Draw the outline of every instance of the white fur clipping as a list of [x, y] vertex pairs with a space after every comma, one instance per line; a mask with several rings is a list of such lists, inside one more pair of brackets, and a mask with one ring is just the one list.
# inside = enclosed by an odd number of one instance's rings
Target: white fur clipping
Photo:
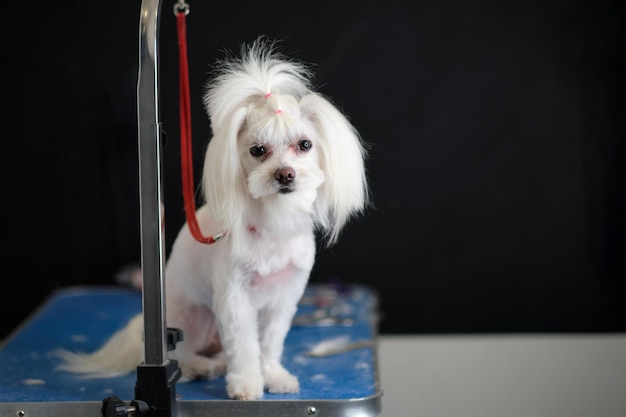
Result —
[[324, 357], [344, 353], [356, 349], [373, 346], [373, 341], [368, 339], [351, 342], [349, 336], [341, 336], [334, 338], [325, 340], [318, 343], [310, 350], [305, 353], [308, 357]]

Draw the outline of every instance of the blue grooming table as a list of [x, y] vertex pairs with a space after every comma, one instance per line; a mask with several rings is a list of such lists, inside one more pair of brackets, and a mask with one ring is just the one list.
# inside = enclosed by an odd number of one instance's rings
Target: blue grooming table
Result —
[[[381, 411], [376, 349], [377, 331], [377, 296], [369, 287], [356, 285], [345, 285], [340, 288], [325, 284], [309, 284], [301, 301], [284, 349], [283, 365], [300, 379], [300, 392], [296, 394], [265, 394], [262, 400], [254, 401], [238, 401], [227, 399], [224, 377], [211, 380], [200, 380], [176, 384], [178, 417], [209, 416], [275, 416], [365, 417], [378, 415]], [[69, 287], [53, 293], [28, 320], [9, 337], [0, 348], [0, 417], [74, 417], [101, 416], [102, 400], [115, 394], [123, 401], [133, 400], [136, 375], [105, 379], [85, 379], [72, 374], [55, 370], [58, 359], [51, 353], [58, 348], [92, 352], [142, 308], [141, 294], [133, 289], [119, 287]], [[356, 343], [351, 350], [320, 356], [312, 355], [312, 350], [323, 342], [335, 340]]]

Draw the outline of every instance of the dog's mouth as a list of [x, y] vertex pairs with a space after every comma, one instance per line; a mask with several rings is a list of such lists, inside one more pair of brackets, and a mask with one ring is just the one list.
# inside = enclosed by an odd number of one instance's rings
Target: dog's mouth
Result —
[[287, 194], [292, 192], [294, 190], [290, 187], [282, 187], [278, 189], [278, 193], [283, 194]]

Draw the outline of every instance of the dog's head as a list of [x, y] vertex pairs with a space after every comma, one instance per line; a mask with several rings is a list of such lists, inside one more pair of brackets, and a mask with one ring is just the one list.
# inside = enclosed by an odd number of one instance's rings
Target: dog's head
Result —
[[249, 46], [243, 45], [241, 57], [227, 59], [219, 63], [216, 76], [209, 83], [204, 102], [210, 117], [213, 134], [206, 153], [202, 180], [205, 200], [216, 218], [226, 230], [233, 230], [260, 209], [266, 215], [287, 220], [292, 216], [307, 217], [312, 225], [324, 233], [329, 244], [336, 241], [342, 228], [351, 216], [363, 210], [368, 202], [368, 191], [364, 166], [365, 150], [357, 132], [342, 113], [321, 95], [311, 90], [309, 70], [302, 64], [285, 58], [274, 50], [275, 44], [261, 37]]

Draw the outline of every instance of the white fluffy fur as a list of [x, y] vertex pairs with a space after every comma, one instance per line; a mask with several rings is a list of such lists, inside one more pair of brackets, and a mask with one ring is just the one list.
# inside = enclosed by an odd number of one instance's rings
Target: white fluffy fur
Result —
[[[241, 57], [225, 59], [218, 64], [216, 77], [207, 86], [205, 101], [213, 133], [205, 158], [202, 184], [206, 203], [196, 212], [200, 227], [205, 236], [225, 232], [226, 238], [209, 245], [196, 242], [185, 225], [174, 243], [165, 271], [166, 326], [183, 329], [184, 338], [169, 355], [178, 361], [184, 380], [215, 377], [226, 371], [227, 393], [233, 399], [253, 400], [261, 398], [265, 389], [273, 393], [298, 392], [299, 381], [280, 364], [284, 341], [315, 260], [315, 233], [320, 232], [329, 245], [336, 242], [343, 227], [350, 218], [364, 209], [369, 200], [364, 166], [365, 150], [356, 131], [343, 114], [321, 95], [311, 90], [309, 70], [302, 64], [288, 59], [275, 51], [275, 43], [261, 37], [251, 44], [242, 46]], [[61, 369], [93, 377], [108, 377], [133, 371], [142, 360], [143, 350], [141, 332], [144, 318], [140, 314], [114, 336], [99, 350], [91, 354], [63, 352]], [[278, 181], [276, 173], [281, 171], [294, 176], [291, 181]], [[250, 149], [261, 145], [266, 152], [254, 157]]]

